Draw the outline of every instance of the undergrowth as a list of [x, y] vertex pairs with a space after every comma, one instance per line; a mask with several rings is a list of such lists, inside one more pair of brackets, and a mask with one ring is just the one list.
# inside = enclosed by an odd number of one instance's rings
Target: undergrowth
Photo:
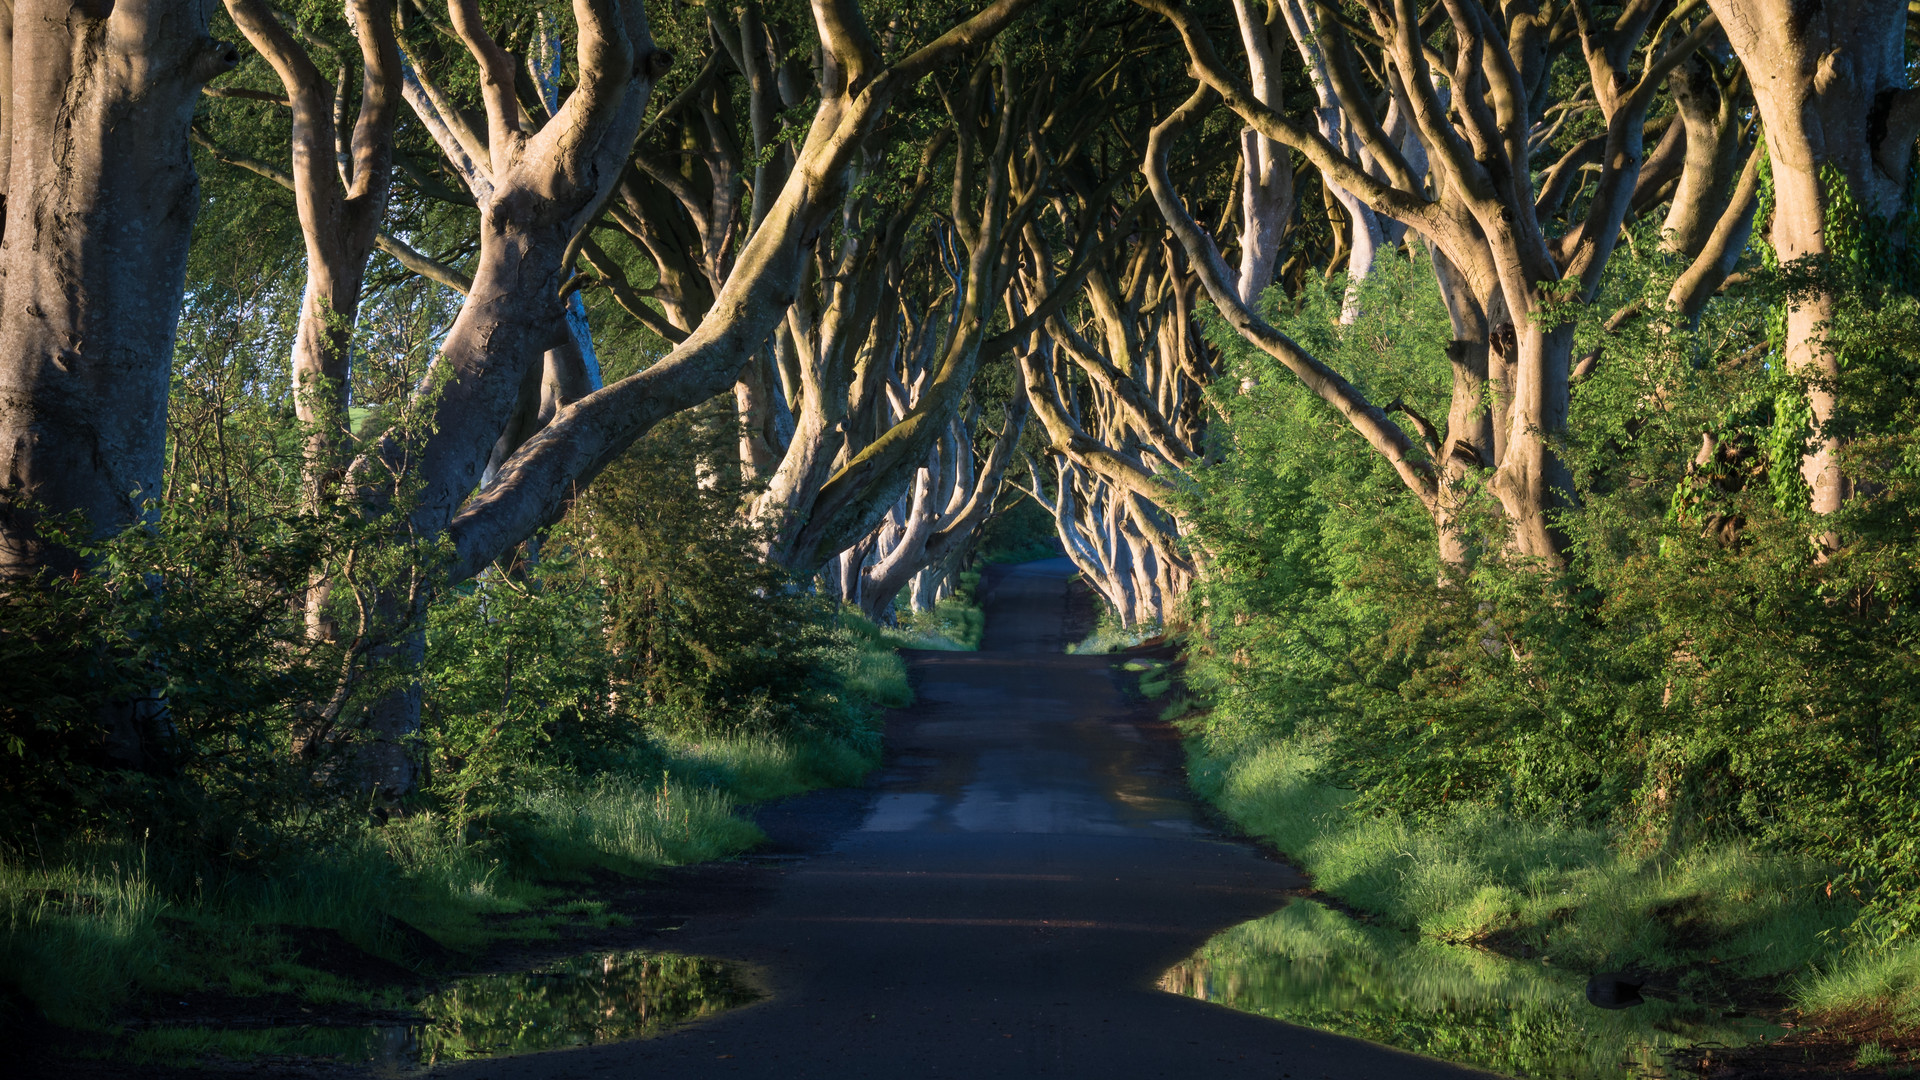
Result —
[[1722, 992], [1735, 980], [1757, 980], [1792, 991], [1810, 1009], [1856, 999], [1860, 983], [1893, 979], [1910, 988], [1913, 964], [1870, 963], [1840, 950], [1834, 934], [1851, 923], [1858, 908], [1848, 899], [1825, 895], [1827, 869], [1809, 860], [1761, 854], [1735, 839], [1636, 856], [1605, 828], [1530, 822], [1483, 805], [1464, 803], [1420, 822], [1390, 812], [1358, 813], [1354, 794], [1318, 780], [1319, 753], [1308, 737], [1239, 744], [1199, 734], [1188, 742], [1189, 775], [1196, 790], [1249, 833], [1267, 841], [1313, 877], [1317, 889], [1389, 926], [1441, 942], [1483, 945], [1576, 971], [1634, 968], [1681, 973], [1681, 988], [1706, 993]]
[[1094, 629], [1080, 641], [1069, 645], [1065, 652], [1076, 655], [1103, 655], [1125, 651], [1160, 635], [1163, 628], [1157, 623], [1140, 623], [1133, 626], [1124, 626], [1111, 609], [1103, 604]]
[[[625, 766], [585, 778], [559, 775], [525, 788], [483, 822], [458, 823], [441, 814], [421, 813], [363, 826], [326, 848], [275, 855], [271, 868], [234, 863], [224, 868], [154, 866], [141, 845], [68, 843], [58, 852], [0, 856], [0, 1022], [8, 1027], [40, 1017], [63, 1026], [97, 1029], [113, 1025], [128, 1000], [139, 995], [211, 990], [242, 996], [284, 992], [309, 1001], [396, 1005], [391, 990], [372, 990], [292, 962], [290, 946], [306, 927], [332, 930], [366, 953], [418, 971], [503, 938], [539, 940], [566, 926], [603, 925], [618, 918], [593, 899], [577, 899], [577, 883], [602, 870], [637, 875], [751, 850], [764, 836], [740, 810], [749, 803], [857, 781], [878, 759], [877, 729], [862, 740], [803, 733], [663, 737]], [[869, 670], [876, 702], [906, 704], [911, 696], [892, 650], [861, 647], [848, 657], [850, 667]]]

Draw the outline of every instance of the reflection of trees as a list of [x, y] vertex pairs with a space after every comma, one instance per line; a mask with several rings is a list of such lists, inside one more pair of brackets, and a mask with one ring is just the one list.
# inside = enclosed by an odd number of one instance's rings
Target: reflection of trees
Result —
[[1597, 1011], [1584, 1003], [1584, 979], [1463, 946], [1444, 946], [1360, 927], [1317, 905], [1299, 901], [1266, 918], [1225, 932], [1161, 978], [1160, 989], [1291, 1022], [1516, 1075], [1565, 1077], [1573, 1080], [1666, 1075], [1666, 1058], [1673, 1048], [1706, 1042], [1738, 1044], [1747, 1040], [1737, 1026], [1706, 1009], [1654, 1001], [1626, 1013]]
[[421, 1037], [421, 1059], [426, 1063], [647, 1037], [673, 1025], [745, 1003], [757, 996], [724, 965], [708, 959], [636, 952], [577, 958], [534, 972], [486, 976], [467, 980], [425, 1001], [419, 1009], [433, 1019]]

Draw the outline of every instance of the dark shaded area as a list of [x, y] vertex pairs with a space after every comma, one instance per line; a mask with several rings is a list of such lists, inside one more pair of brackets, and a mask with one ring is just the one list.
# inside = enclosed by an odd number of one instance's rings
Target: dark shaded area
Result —
[[[368, 953], [348, 941], [335, 929], [282, 924], [270, 927], [289, 945], [288, 959], [299, 965], [366, 985], [405, 985], [422, 980], [415, 972], [397, 963]], [[436, 942], [432, 946], [438, 960], [444, 961], [448, 952]], [[415, 928], [407, 926], [412, 933], [432, 942], [426, 935]]]

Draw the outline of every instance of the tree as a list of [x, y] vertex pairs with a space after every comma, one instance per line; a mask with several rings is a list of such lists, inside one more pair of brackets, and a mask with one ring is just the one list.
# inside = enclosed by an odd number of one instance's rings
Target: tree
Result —
[[[1711, 5], [1749, 76], [1764, 128], [1774, 207], [1767, 235], [1779, 263], [1810, 265], [1823, 259], [1864, 260], [1876, 242], [1904, 249], [1914, 140], [1920, 132], [1920, 89], [1908, 88], [1905, 43], [1907, 7], [1889, 0], [1857, 0], [1803, 8], [1776, 0], [1712, 0]], [[1836, 460], [1841, 440], [1828, 428], [1837, 406], [1838, 353], [1824, 339], [1837, 307], [1829, 286], [1788, 300], [1782, 346], [1787, 371], [1806, 380], [1812, 432], [1800, 467], [1815, 514], [1832, 514], [1850, 495], [1852, 486]], [[1841, 226], [1842, 204], [1849, 204], [1861, 233], [1847, 236]]]
[[[1668, 74], [1718, 34], [1711, 16], [1667, 42], [1672, 20], [1654, 26], [1655, 3], [1628, 4], [1612, 28], [1594, 27], [1582, 5], [1442, 5], [1450, 40], [1445, 55], [1431, 50], [1422, 13], [1406, 0], [1367, 4], [1370, 29], [1352, 26], [1326, 8], [1316, 24], [1296, 27], [1302, 47], [1326, 57], [1325, 77], [1358, 147], [1336, 145], [1320, 132], [1302, 127], [1259, 98], [1220, 62], [1204, 23], [1187, 7], [1161, 0], [1140, 1], [1179, 29], [1200, 88], [1156, 130], [1145, 166], [1162, 213], [1174, 228], [1215, 304], [1241, 334], [1281, 360], [1351, 423], [1388, 460], [1434, 519], [1443, 562], [1456, 574], [1468, 564], [1471, 545], [1457, 530], [1464, 471], [1482, 469], [1502, 506], [1515, 552], [1558, 564], [1564, 543], [1551, 525], [1551, 514], [1571, 497], [1570, 480], [1552, 447], [1566, 429], [1573, 357], [1573, 324], [1553, 311], [1563, 298], [1590, 302], [1630, 209], [1641, 168], [1646, 116]], [[1273, 328], [1237, 294], [1214, 243], [1183, 205], [1164, 164], [1171, 139], [1201, 119], [1216, 94], [1246, 123], [1307, 157], [1325, 177], [1379, 213], [1414, 228], [1431, 243], [1456, 327], [1455, 389], [1445, 431], [1409, 414], [1425, 445], [1419, 447], [1377, 404]], [[1549, 208], [1536, 200], [1531, 181], [1534, 140], [1550, 94], [1550, 59], [1576, 42], [1586, 62], [1594, 106], [1606, 128], [1593, 195], [1578, 226], [1556, 243], [1545, 228]], [[1381, 89], [1392, 110], [1410, 117], [1427, 161], [1424, 170], [1404, 153], [1360, 81], [1360, 44], [1378, 51]], [[1634, 52], [1643, 41], [1650, 47], [1637, 75], [1631, 73]]]
[[82, 514], [95, 537], [113, 533], [142, 517], [144, 501], [157, 496], [164, 459], [166, 400], [191, 229], [198, 206], [198, 184], [187, 146], [187, 131], [201, 86], [238, 62], [234, 49], [209, 37], [207, 5], [201, 0], [112, 0], [74, 5], [26, 2], [5, 11], [4, 63], [0, 65], [0, 132], [7, 149], [0, 177], [0, 469], [0, 581], [77, 568], [75, 554], [55, 546], [35, 527], [42, 514]]

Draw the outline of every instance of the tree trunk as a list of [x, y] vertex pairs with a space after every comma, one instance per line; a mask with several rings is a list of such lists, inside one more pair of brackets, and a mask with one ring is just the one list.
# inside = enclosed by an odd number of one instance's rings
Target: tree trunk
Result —
[[1436, 246], [1430, 255], [1443, 301], [1448, 311], [1453, 337], [1447, 348], [1453, 377], [1445, 433], [1432, 448], [1438, 475], [1433, 509], [1441, 577], [1451, 582], [1464, 582], [1472, 567], [1474, 554], [1469, 538], [1462, 533], [1460, 523], [1468, 493], [1469, 473], [1498, 466], [1494, 416], [1489, 404], [1489, 389], [1492, 331], [1487, 312], [1496, 289], [1480, 291]]
[[1562, 558], [1563, 542], [1550, 520], [1550, 513], [1566, 504], [1572, 490], [1570, 474], [1552, 446], [1566, 432], [1574, 327], [1568, 323], [1547, 331], [1529, 319], [1514, 329], [1517, 358], [1505, 450], [1489, 487], [1502, 503], [1509, 526], [1511, 546], [1516, 553], [1558, 565]]
[[[1908, 8], [1898, 0], [1833, 0], [1818, 6], [1783, 0], [1709, 0], [1751, 80], [1765, 130], [1775, 201], [1769, 238], [1782, 265], [1810, 257], [1851, 254], [1866, 238], [1834, 235], [1829, 179], [1839, 182], [1865, 218], [1856, 224], [1863, 229], [1885, 228], [1902, 210], [1916, 129], [1920, 124], [1920, 97], [1906, 86], [1904, 35]], [[1824, 341], [1822, 327], [1834, 314], [1833, 296], [1817, 295], [1794, 300], [1786, 316], [1785, 369], [1811, 381], [1808, 399], [1816, 432], [1800, 465], [1814, 513], [1833, 513], [1850, 496], [1850, 484], [1837, 467], [1837, 440], [1820, 430], [1832, 417], [1836, 404], [1832, 382], [1838, 374], [1838, 356]]]
[[95, 538], [115, 532], [141, 518], [143, 502], [161, 494], [171, 360], [199, 191], [186, 137], [201, 85], [238, 62], [234, 49], [207, 36], [207, 5], [199, 0], [128, 0], [73, 4], [23, 0], [11, 11], [10, 91], [0, 105], [10, 137], [0, 255], [0, 581], [69, 570], [79, 563], [35, 528], [39, 513], [83, 513]]
[[1668, 80], [1685, 134], [1683, 166], [1663, 228], [1663, 250], [1690, 260], [1703, 249], [1732, 195], [1730, 182], [1739, 169], [1739, 123], [1732, 103], [1716, 80], [1716, 69], [1707, 56], [1696, 56], [1675, 70]]

